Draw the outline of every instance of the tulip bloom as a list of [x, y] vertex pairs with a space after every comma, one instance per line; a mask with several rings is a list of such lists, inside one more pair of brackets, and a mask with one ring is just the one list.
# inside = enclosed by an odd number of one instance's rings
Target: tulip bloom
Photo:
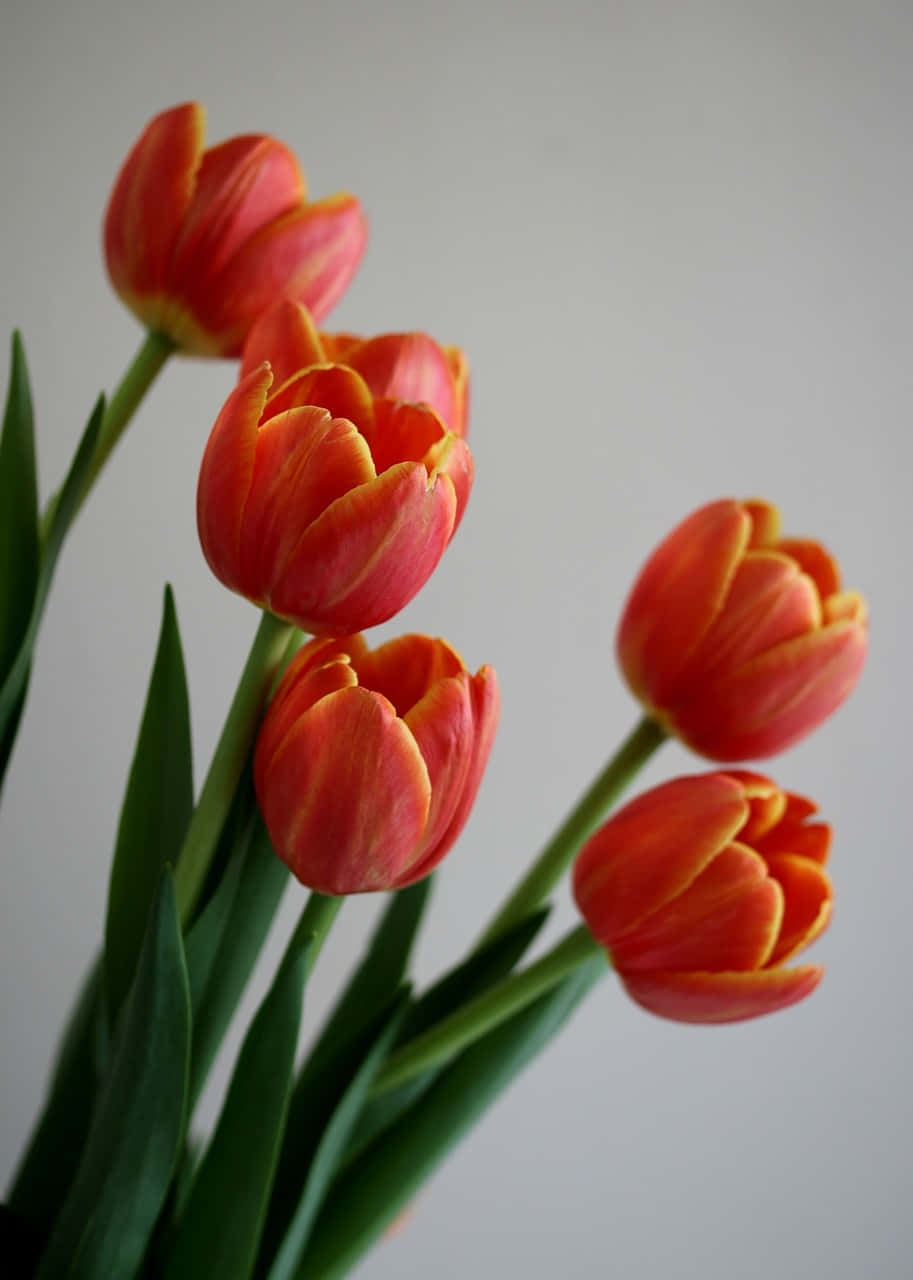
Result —
[[629, 686], [656, 720], [700, 754], [722, 761], [770, 756], [800, 740], [836, 709], [850, 693], [861, 672], [867, 645], [867, 613], [861, 596], [841, 590], [839, 568], [824, 548], [814, 541], [780, 537], [778, 511], [766, 502], [722, 500], [698, 509], [667, 536], [643, 567], [627, 602], [617, 634], [617, 656]]
[[366, 339], [347, 334], [319, 334], [306, 307], [285, 298], [269, 309], [252, 328], [243, 351], [241, 377], [268, 360], [278, 385], [308, 367], [337, 362], [357, 371], [373, 397], [427, 404], [455, 434], [465, 436], [468, 424], [468, 361], [459, 347], [441, 345], [422, 332], [388, 334]]
[[387, 620], [414, 596], [435, 568], [462, 516], [472, 483], [472, 459], [465, 442], [447, 430], [430, 408], [373, 398], [359, 375], [344, 366], [322, 366], [304, 371], [270, 394], [274, 378], [266, 364], [243, 378], [225, 404], [209, 438], [200, 470], [197, 503], [198, 527], [203, 551], [214, 573], [226, 586], [314, 634], [349, 634]]
[[341, 193], [316, 203], [307, 203], [305, 182], [293, 153], [276, 139], [261, 135], [238, 136], [204, 151], [204, 113], [200, 104], [188, 103], [163, 112], [151, 121], [129, 154], [112, 191], [105, 218], [104, 245], [109, 275], [118, 295], [148, 328], [165, 333], [182, 351], [198, 355], [237, 356], [254, 320], [278, 297], [286, 295], [306, 303], [317, 317], [325, 315], [344, 292], [358, 265], [366, 240], [366, 222], [356, 197]]
[[816, 987], [824, 971], [813, 964], [787, 968], [783, 964], [822, 932], [830, 918], [832, 890], [823, 866], [829, 853], [830, 827], [807, 819], [816, 811], [811, 801], [782, 791], [767, 778], [741, 771], [677, 778], [642, 795], [615, 814], [583, 847], [574, 868], [574, 897], [592, 934], [606, 949], [629, 994], [652, 1013], [679, 1021], [701, 1023], [737, 1021], [771, 1012], [802, 999]]
[[361, 636], [308, 642], [292, 662], [268, 710], [256, 744], [253, 776], [261, 810], [275, 850], [302, 883], [320, 892], [337, 895], [402, 888], [428, 875], [452, 846], [469, 816], [488, 757], [498, 719], [499, 697], [495, 672], [485, 665], [472, 677], [455, 651], [442, 640], [409, 634], [369, 651]]

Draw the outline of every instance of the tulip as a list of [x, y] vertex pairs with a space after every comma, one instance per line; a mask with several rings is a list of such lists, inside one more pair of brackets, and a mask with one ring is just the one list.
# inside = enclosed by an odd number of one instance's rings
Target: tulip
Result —
[[816, 987], [824, 971], [812, 964], [786, 968], [784, 963], [820, 935], [830, 918], [832, 890], [823, 866], [829, 853], [830, 828], [809, 820], [816, 806], [802, 797], [783, 792], [770, 779], [738, 770], [676, 779], [645, 793], [624, 807], [590, 838], [574, 864], [574, 897], [592, 935], [607, 951], [629, 994], [652, 1013], [679, 1021], [701, 1023], [737, 1021], [771, 1012], [802, 999]]
[[337, 895], [402, 888], [428, 875], [453, 845], [469, 815], [488, 758], [498, 718], [499, 698], [495, 671], [486, 665], [471, 677], [457, 653], [442, 640], [419, 635], [403, 636], [369, 651], [362, 636], [316, 640], [304, 646], [290, 666], [267, 712], [255, 748], [254, 780], [261, 811], [276, 852], [301, 882], [318, 892]]
[[358, 374], [344, 366], [321, 366], [304, 371], [269, 395], [274, 380], [267, 364], [244, 377], [226, 402], [209, 438], [200, 470], [197, 503], [198, 527], [204, 553], [214, 573], [228, 587], [305, 630], [318, 634], [347, 635], [389, 619], [415, 595], [434, 569], [462, 517], [472, 482], [472, 459], [465, 442], [447, 430], [430, 407], [374, 399]]
[[366, 224], [357, 198], [341, 193], [316, 203], [307, 203], [305, 182], [293, 153], [276, 139], [262, 135], [239, 136], [204, 151], [204, 113], [201, 105], [189, 102], [156, 115], [132, 148], [112, 190], [105, 219], [104, 244], [109, 275], [119, 296], [148, 328], [164, 333], [183, 352], [213, 356], [237, 356], [254, 320], [277, 298], [286, 295], [304, 302], [319, 319], [324, 316], [341, 296], [355, 272], [366, 242]]
[[820, 543], [780, 537], [778, 511], [766, 502], [721, 500], [697, 510], [668, 535], [645, 564], [626, 603], [617, 636], [617, 656], [629, 686], [655, 720], [701, 754], [713, 759], [736, 761], [775, 754], [804, 737], [844, 701], [860, 676], [867, 645], [867, 613], [861, 596], [841, 590], [839, 568]]
[[267, 360], [271, 365], [278, 385], [308, 367], [331, 363], [342, 364], [358, 372], [373, 397], [428, 404], [454, 433], [465, 437], [468, 423], [468, 361], [459, 347], [443, 346], [422, 332], [388, 334], [366, 339], [347, 334], [319, 333], [306, 307], [287, 298], [269, 309], [252, 328], [243, 351], [241, 377]]

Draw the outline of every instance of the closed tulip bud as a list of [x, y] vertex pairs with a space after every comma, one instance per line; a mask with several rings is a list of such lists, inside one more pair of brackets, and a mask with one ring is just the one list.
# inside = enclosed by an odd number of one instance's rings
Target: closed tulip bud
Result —
[[253, 326], [244, 349], [241, 370], [242, 377], [267, 359], [279, 384], [308, 367], [328, 363], [342, 364], [357, 371], [374, 397], [425, 404], [432, 408], [451, 431], [465, 437], [468, 425], [468, 361], [458, 347], [442, 346], [423, 332], [388, 334], [366, 339], [347, 334], [319, 334], [306, 307], [287, 299], [277, 303]]
[[788, 967], [784, 964], [822, 932], [830, 918], [832, 889], [823, 867], [829, 853], [830, 827], [809, 820], [816, 808], [810, 801], [782, 791], [766, 777], [739, 771], [678, 778], [645, 793], [620, 810], [585, 844], [574, 867], [574, 895], [592, 935], [605, 947], [630, 996], [651, 1012], [677, 1021], [703, 1023], [738, 1021], [771, 1012], [805, 998], [817, 985], [824, 971], [812, 964]]
[[844, 702], [861, 673], [867, 645], [867, 613], [861, 596], [841, 590], [839, 568], [820, 543], [780, 537], [778, 511], [766, 502], [722, 500], [698, 509], [667, 536], [643, 567], [624, 609], [617, 636], [617, 656], [629, 686], [656, 720], [696, 751], [712, 759], [736, 761], [775, 754], [804, 737]]
[[305, 630], [317, 634], [351, 634], [389, 619], [417, 593], [438, 563], [463, 514], [472, 482], [472, 459], [465, 442], [447, 430], [430, 408], [391, 401], [375, 401], [360, 376], [344, 366], [317, 366], [270, 392], [274, 379], [265, 364], [244, 377], [226, 402], [209, 438], [200, 470], [197, 500], [198, 529], [204, 553], [214, 573], [228, 587]]
[[109, 276], [119, 296], [148, 328], [164, 333], [185, 353], [214, 356], [237, 356], [254, 320], [279, 297], [286, 295], [304, 302], [319, 319], [325, 315], [344, 292], [358, 265], [366, 240], [365, 219], [356, 197], [342, 193], [316, 203], [307, 203], [305, 182], [293, 153], [276, 139], [261, 135], [238, 136], [204, 151], [204, 111], [192, 102], [165, 111], [151, 121], [130, 152], [114, 186], [105, 217], [104, 244]]
[[495, 672], [487, 666], [470, 676], [457, 653], [442, 640], [411, 634], [369, 650], [361, 636], [308, 642], [292, 662], [268, 710], [255, 747], [254, 778], [261, 811], [276, 852], [301, 882], [319, 892], [337, 895], [402, 888], [428, 875], [452, 846], [469, 816], [488, 757], [498, 720], [499, 696]]

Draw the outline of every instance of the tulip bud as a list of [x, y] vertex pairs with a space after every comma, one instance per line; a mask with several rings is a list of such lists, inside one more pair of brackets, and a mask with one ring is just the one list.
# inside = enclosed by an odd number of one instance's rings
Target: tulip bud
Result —
[[817, 985], [824, 971], [813, 964], [787, 968], [783, 964], [820, 934], [830, 920], [832, 888], [824, 869], [832, 836], [828, 825], [807, 821], [817, 808], [808, 800], [782, 791], [768, 778], [738, 770], [676, 779], [645, 793], [621, 809], [586, 843], [574, 866], [574, 897], [594, 938], [605, 947], [630, 996], [653, 1013], [679, 1021], [701, 1023], [737, 1021], [774, 1011], [806, 997]]
[[283, 294], [305, 303], [318, 318], [328, 313], [353, 277], [366, 243], [366, 224], [357, 198], [341, 193], [316, 203], [307, 203], [305, 182], [292, 151], [266, 135], [239, 136], [204, 151], [204, 112], [192, 102], [165, 111], [151, 121], [127, 157], [113, 189], [105, 216], [104, 245], [110, 279], [120, 297], [147, 327], [164, 333], [185, 353], [214, 356], [237, 356], [254, 320]]
[[472, 482], [472, 459], [467, 446], [427, 407], [374, 399], [358, 374], [344, 366], [316, 366], [279, 387], [271, 398], [272, 374], [266, 364], [243, 378], [224, 406], [210, 436], [201, 465], [197, 502], [199, 536], [209, 566], [226, 586], [313, 634], [349, 634], [387, 620], [412, 598], [432, 573], [463, 515]]
[[454, 434], [465, 436], [468, 424], [468, 363], [464, 354], [458, 347], [442, 346], [422, 332], [388, 334], [366, 339], [347, 334], [319, 334], [306, 307], [287, 299], [270, 308], [251, 329], [243, 352], [241, 377], [259, 366], [266, 359], [271, 365], [278, 386], [307, 367], [332, 362], [357, 370], [373, 397], [427, 404]]
[[862, 670], [867, 644], [867, 619], [864, 601], [855, 593], [841, 591], [839, 568], [824, 548], [813, 541], [781, 538], [778, 511], [766, 502], [722, 500], [698, 509], [667, 536], [643, 567], [624, 609], [617, 636], [618, 659], [629, 686], [656, 720], [696, 751], [712, 759], [737, 760], [773, 755], [801, 739], [835, 710], [851, 692]]
[[336, 895], [403, 888], [430, 873], [452, 846], [469, 816], [488, 757], [498, 719], [499, 695], [494, 669], [486, 666], [471, 676], [454, 650], [443, 641], [419, 635], [404, 636], [369, 651], [361, 635], [338, 640], [314, 640], [305, 645], [290, 666], [268, 710], [255, 747], [254, 778], [259, 805], [276, 852], [301, 882], [319, 892]]

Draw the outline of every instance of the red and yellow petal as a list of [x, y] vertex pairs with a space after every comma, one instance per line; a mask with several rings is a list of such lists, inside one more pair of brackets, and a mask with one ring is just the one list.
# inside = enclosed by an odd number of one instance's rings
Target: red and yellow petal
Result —
[[785, 911], [777, 943], [767, 963], [771, 966], [779, 965], [805, 947], [823, 932], [829, 921], [832, 907], [833, 891], [829, 878], [820, 865], [805, 858], [788, 854], [777, 854], [766, 857], [770, 873], [784, 889]]
[[277, 384], [273, 395], [267, 404], [266, 412], [271, 418], [294, 408], [307, 405], [318, 406], [329, 411], [333, 417], [347, 419], [355, 425], [370, 446], [374, 421], [374, 408], [370, 391], [359, 374], [343, 365], [322, 364], [299, 371], [283, 384]]
[[610, 949], [613, 964], [621, 974], [649, 971], [730, 970], [740, 971], [760, 968], [767, 962], [777, 942], [784, 910], [784, 893], [778, 881], [769, 877], [765, 861], [750, 849], [735, 842], [721, 851], [681, 894], [639, 922], [632, 930], [613, 940]]
[[675, 779], [655, 788], [625, 805], [590, 838], [576, 860], [573, 876], [574, 898], [595, 938], [607, 946], [682, 893], [736, 835], [747, 817], [748, 807], [739, 784], [722, 774], [708, 774]]
[[339, 498], [308, 528], [288, 562], [281, 579], [271, 587], [270, 603], [274, 611], [316, 634], [356, 632], [385, 621], [410, 601], [434, 570], [452, 534], [457, 507], [453, 487], [445, 478], [430, 485], [423, 465], [405, 462]]
[[204, 555], [216, 576], [233, 590], [243, 591], [240, 558], [240, 539], [242, 519], [250, 490], [254, 467], [260, 418], [272, 380], [268, 366], [263, 365], [246, 376], [229, 396], [211, 432], [202, 460], [197, 489], [197, 524]]
[[280, 388], [296, 373], [311, 366], [324, 364], [331, 358], [325, 352], [315, 325], [308, 309], [301, 304], [290, 299], [284, 298], [267, 310], [254, 324], [245, 341], [239, 376], [241, 377], [264, 361], [268, 361], [273, 369], [276, 388]]
[[299, 672], [290, 668], [269, 708], [259, 733], [257, 743], [257, 768], [261, 775], [268, 769], [274, 756], [300, 717], [321, 699], [342, 689], [354, 687], [358, 684], [357, 676], [346, 658], [331, 642], [327, 642], [327, 656], [324, 662], [309, 660]]
[[415, 739], [427, 767], [431, 786], [431, 804], [426, 828], [413, 861], [400, 878], [400, 883], [407, 883], [412, 870], [425, 858], [436, 853], [442, 837], [449, 827], [463, 794], [472, 761], [474, 742], [473, 712], [468, 673], [463, 671], [457, 675], [436, 681], [421, 700], [408, 711], [404, 718]]
[[622, 981], [630, 996], [644, 1008], [658, 1016], [682, 1022], [704, 1024], [724, 1023], [748, 1019], [774, 1012], [804, 999], [818, 986], [824, 971], [814, 964], [792, 968], [765, 969], [752, 972], [691, 973], [657, 972], [622, 975]]
[[619, 662], [632, 691], [654, 708], [663, 708], [667, 697], [722, 606], [738, 564], [748, 544], [752, 521], [741, 504], [730, 499], [710, 504], [691, 514], [664, 539], [641, 570], [623, 611], [616, 642]]
[[748, 546], [750, 550], [773, 547], [778, 544], [781, 524], [781, 516], [777, 507], [764, 499], [747, 499], [741, 505], [751, 519], [751, 531]]
[[353, 661], [361, 684], [380, 693], [393, 703], [401, 717], [405, 717], [425, 696], [437, 681], [458, 675], [465, 670], [462, 660], [453, 648], [443, 640], [419, 634], [408, 634], [393, 639], [372, 650], [367, 650]]
[[[104, 243], [108, 273], [117, 292], [139, 314], [154, 324], [167, 300], [162, 298], [167, 286], [174, 247], [193, 194], [205, 136], [205, 113], [198, 103], [185, 103], [159, 114], [148, 125], [127, 156], [112, 190], [105, 216]], [[149, 302], [155, 315], [148, 316], [144, 307]]]
[[362, 375], [375, 397], [415, 403], [425, 403], [433, 409], [447, 426], [451, 426], [456, 410], [455, 389], [450, 367], [444, 351], [432, 338], [421, 332], [400, 334], [386, 334], [365, 341], [348, 353], [346, 361]]
[[811, 539], [779, 539], [776, 544], [777, 550], [789, 556], [796, 562], [800, 569], [814, 581], [822, 601], [840, 590], [840, 570], [836, 562], [827, 550], [819, 543]]
[[258, 798], [268, 831], [278, 853], [304, 885], [323, 893], [342, 894], [391, 888], [425, 830], [431, 798], [427, 770], [413, 736], [384, 698], [362, 688], [349, 688], [323, 698], [299, 719], [265, 769], [256, 771]]

